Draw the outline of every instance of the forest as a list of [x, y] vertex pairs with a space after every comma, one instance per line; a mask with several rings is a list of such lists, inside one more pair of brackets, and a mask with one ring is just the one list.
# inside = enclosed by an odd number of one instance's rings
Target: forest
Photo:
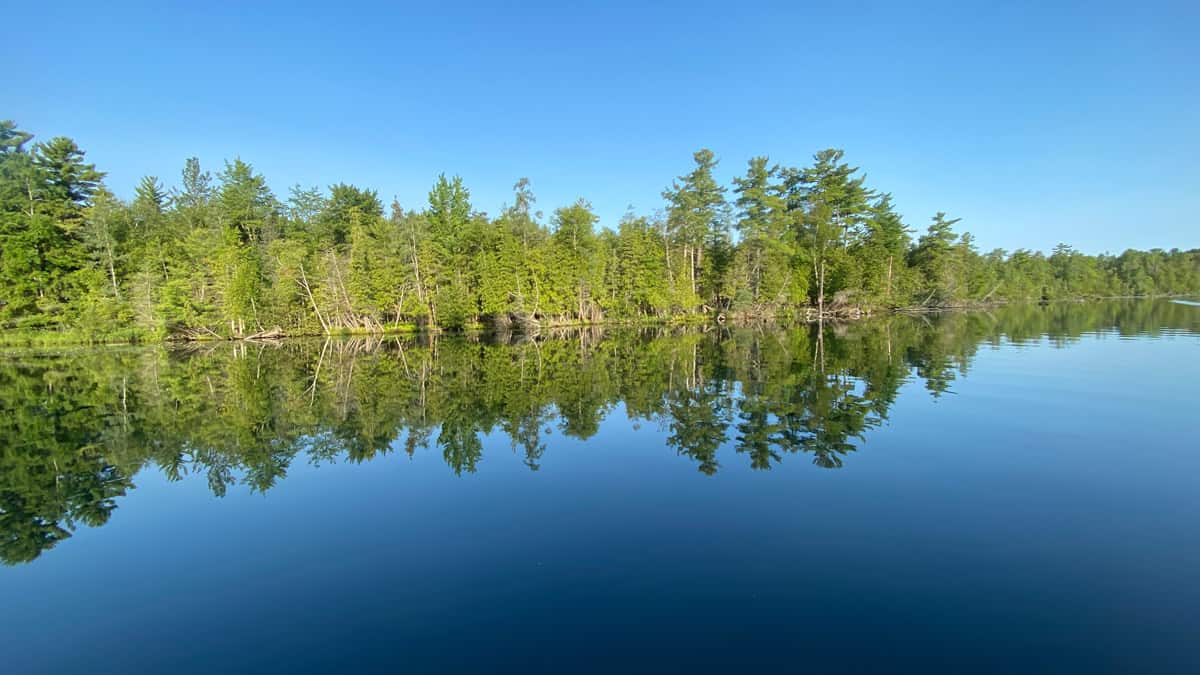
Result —
[[1035, 300], [1180, 294], [1200, 292], [1200, 250], [1128, 250], [1118, 255], [1086, 255], [1063, 243], [1051, 251], [980, 251], [958, 220], [938, 212], [919, 233], [897, 214], [890, 194], [867, 185], [863, 174], [836, 149], [819, 150], [806, 167], [783, 166], [758, 156], [726, 187], [713, 178], [718, 160], [709, 149], [695, 152], [692, 166], [663, 189], [663, 207], [648, 215], [629, 213], [616, 224], [601, 224], [586, 199], [558, 207], [544, 217], [527, 178], [515, 182], [512, 199], [495, 217], [476, 209], [461, 178], [439, 175], [423, 205], [383, 204], [377, 191], [341, 182], [323, 189], [294, 186], [283, 199], [251, 165], [237, 158], [214, 174], [187, 158], [175, 186], [146, 175], [129, 201], [115, 196], [75, 142], [63, 136], [41, 142], [9, 120], [0, 124], [0, 336], [10, 342], [37, 336], [84, 342], [234, 338], [476, 328], [536, 330], [546, 327], [608, 323], [741, 321], [856, 316], [898, 308], [933, 308]]
[[736, 464], [765, 472], [785, 461], [805, 460], [821, 470], [841, 468], [887, 418], [907, 382], [919, 384], [906, 395], [944, 396], [954, 393], [957, 379], [968, 375], [979, 351], [1004, 343], [1040, 343], [1066, 348], [1085, 336], [1120, 326], [1120, 335], [1154, 334], [1171, 329], [1200, 334], [1200, 319], [1193, 307], [1162, 302], [1015, 304], [990, 311], [880, 317], [876, 320], [779, 330], [768, 327], [719, 327], [706, 331], [670, 326], [563, 329], [548, 334], [373, 336], [260, 343], [212, 342], [170, 347], [52, 350], [0, 354], [0, 443], [0, 563], [15, 564], [32, 560], [82, 526], [103, 526], [142, 471], [160, 472], [173, 482], [194, 475], [219, 496], [236, 486], [263, 493], [285, 479], [295, 463], [363, 462], [398, 453], [439, 452], [449, 471], [464, 475], [487, 469], [485, 452], [512, 451], [533, 472], [554, 461], [559, 438], [592, 439], [606, 419], [617, 414], [663, 437], [662, 451], [676, 453], [685, 464], [708, 476]]

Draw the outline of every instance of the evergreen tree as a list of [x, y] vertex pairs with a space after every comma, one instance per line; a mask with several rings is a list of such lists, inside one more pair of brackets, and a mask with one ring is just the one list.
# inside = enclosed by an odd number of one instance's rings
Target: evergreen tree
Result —
[[[873, 193], [864, 186], [865, 176], [854, 177], [859, 169], [842, 162], [844, 151], [827, 148], [815, 154], [813, 165], [800, 170], [789, 170], [785, 178], [788, 207], [802, 252], [809, 262], [818, 315], [824, 315], [827, 295], [831, 291], [854, 288], [848, 281], [858, 272], [846, 252], [862, 238], [870, 210], [869, 205]], [[841, 279], [830, 279], [835, 275]]]
[[755, 308], [766, 306], [778, 306], [795, 301], [795, 285], [792, 280], [791, 267], [795, 251], [787, 226], [786, 199], [778, 165], [768, 166], [768, 157], [757, 157], [749, 161], [746, 177], [734, 178], [735, 192], [739, 195], [735, 203], [741, 214], [736, 224], [740, 236], [740, 254], [737, 266], [738, 273], [732, 283], [730, 295]]
[[894, 208], [891, 195], [884, 193], [871, 206], [865, 225], [865, 234], [855, 254], [862, 267], [862, 286], [868, 297], [889, 306], [894, 306], [899, 298], [908, 299], [909, 281], [904, 259], [911, 244], [910, 231]]
[[[584, 201], [558, 208], [544, 225], [527, 178], [515, 182], [512, 202], [495, 218], [474, 210], [462, 179], [438, 176], [424, 210], [404, 210], [395, 202], [386, 218], [377, 192], [342, 182], [327, 190], [292, 188], [286, 205], [278, 202], [264, 178], [240, 158], [226, 164], [216, 182], [195, 157], [186, 160], [179, 185], [168, 190], [153, 176], [143, 177], [127, 204], [102, 185], [102, 174], [71, 139], [60, 137], [40, 144], [10, 121], [0, 122], [0, 328], [69, 330], [78, 339], [243, 337], [278, 326], [290, 335], [407, 328], [452, 329], [488, 325], [504, 330], [580, 322], [701, 319], [698, 309], [725, 318], [760, 319], [788, 315], [851, 316], [887, 308], [1123, 295], [1200, 292], [1200, 252], [1158, 249], [1091, 256], [1062, 243], [1050, 255], [1028, 250], [979, 252], [973, 237], [941, 213], [915, 243], [888, 193], [875, 193], [839, 150], [822, 150], [807, 168], [781, 168], [763, 156], [750, 159], [745, 174], [733, 179], [734, 203], [727, 205], [711, 150], [697, 151], [692, 170], [671, 183], [661, 215], [630, 214], [607, 227]], [[753, 429], [747, 440], [764, 459], [762, 429]]]
[[942, 303], [951, 303], [965, 295], [965, 290], [961, 260], [961, 249], [956, 248], [959, 238], [952, 228], [960, 219], [947, 219], [945, 213], [939, 212], [933, 218], [925, 235], [921, 237], [911, 254], [911, 262], [924, 279], [924, 286], [929, 294], [923, 303], [927, 305], [932, 298]]
[[[716, 304], [719, 274], [728, 237], [726, 213], [725, 188], [717, 183], [712, 173], [719, 162], [711, 150], [703, 149], [693, 154], [695, 168], [691, 172], [677, 178], [663, 194], [668, 203], [667, 227], [674, 245], [681, 247], [687, 264], [686, 277], [689, 281], [695, 302]], [[711, 253], [716, 259], [705, 266], [705, 253]]]

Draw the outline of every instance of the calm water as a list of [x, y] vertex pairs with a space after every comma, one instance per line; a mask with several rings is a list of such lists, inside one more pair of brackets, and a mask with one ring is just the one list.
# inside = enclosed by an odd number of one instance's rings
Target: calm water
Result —
[[291, 342], [278, 346], [211, 345], [189, 350], [134, 348], [7, 353], [0, 358], [0, 673], [608, 672], [1200, 672], [1200, 306], [1144, 301], [1106, 304], [1034, 306], [923, 318], [899, 317], [825, 329], [623, 332], [486, 340]]

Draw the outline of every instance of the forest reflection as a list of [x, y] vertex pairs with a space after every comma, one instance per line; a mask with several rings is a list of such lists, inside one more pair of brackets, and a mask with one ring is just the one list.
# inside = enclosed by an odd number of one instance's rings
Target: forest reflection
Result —
[[1065, 348], [1086, 334], [1151, 335], [1166, 331], [1200, 334], [1200, 311], [1161, 300], [1012, 306], [989, 311], [890, 317], [856, 323], [792, 328], [680, 329], [592, 329], [541, 336], [513, 335], [290, 341], [275, 344], [215, 343], [178, 348], [117, 348], [0, 353], [0, 435], [0, 559], [9, 564], [31, 561], [82, 525], [104, 525], [140, 470], [157, 469], [173, 480], [199, 473], [218, 497], [237, 484], [265, 492], [284, 478], [293, 462], [365, 461], [389, 453], [440, 452], [449, 470], [461, 475], [478, 470], [486, 434], [503, 434], [531, 471], [543, 466], [555, 434], [588, 440], [605, 421], [655, 425], [664, 430], [667, 449], [687, 457], [704, 475], [719, 472], [718, 449], [733, 448], [733, 457], [760, 471], [800, 457], [820, 468], [840, 468], [871, 431], [886, 419], [904, 384], [917, 381], [932, 398], [950, 392], [981, 347], [1047, 341]]

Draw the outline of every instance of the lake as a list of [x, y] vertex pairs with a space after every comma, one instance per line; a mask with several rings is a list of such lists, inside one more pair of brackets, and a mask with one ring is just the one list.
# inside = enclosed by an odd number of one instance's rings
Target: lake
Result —
[[7, 673], [612, 672], [1200, 673], [1200, 306], [1147, 300], [1001, 307], [989, 311], [889, 317], [821, 328], [597, 329], [536, 336], [450, 337], [15, 351], [0, 353], [0, 645], [0, 670]]

